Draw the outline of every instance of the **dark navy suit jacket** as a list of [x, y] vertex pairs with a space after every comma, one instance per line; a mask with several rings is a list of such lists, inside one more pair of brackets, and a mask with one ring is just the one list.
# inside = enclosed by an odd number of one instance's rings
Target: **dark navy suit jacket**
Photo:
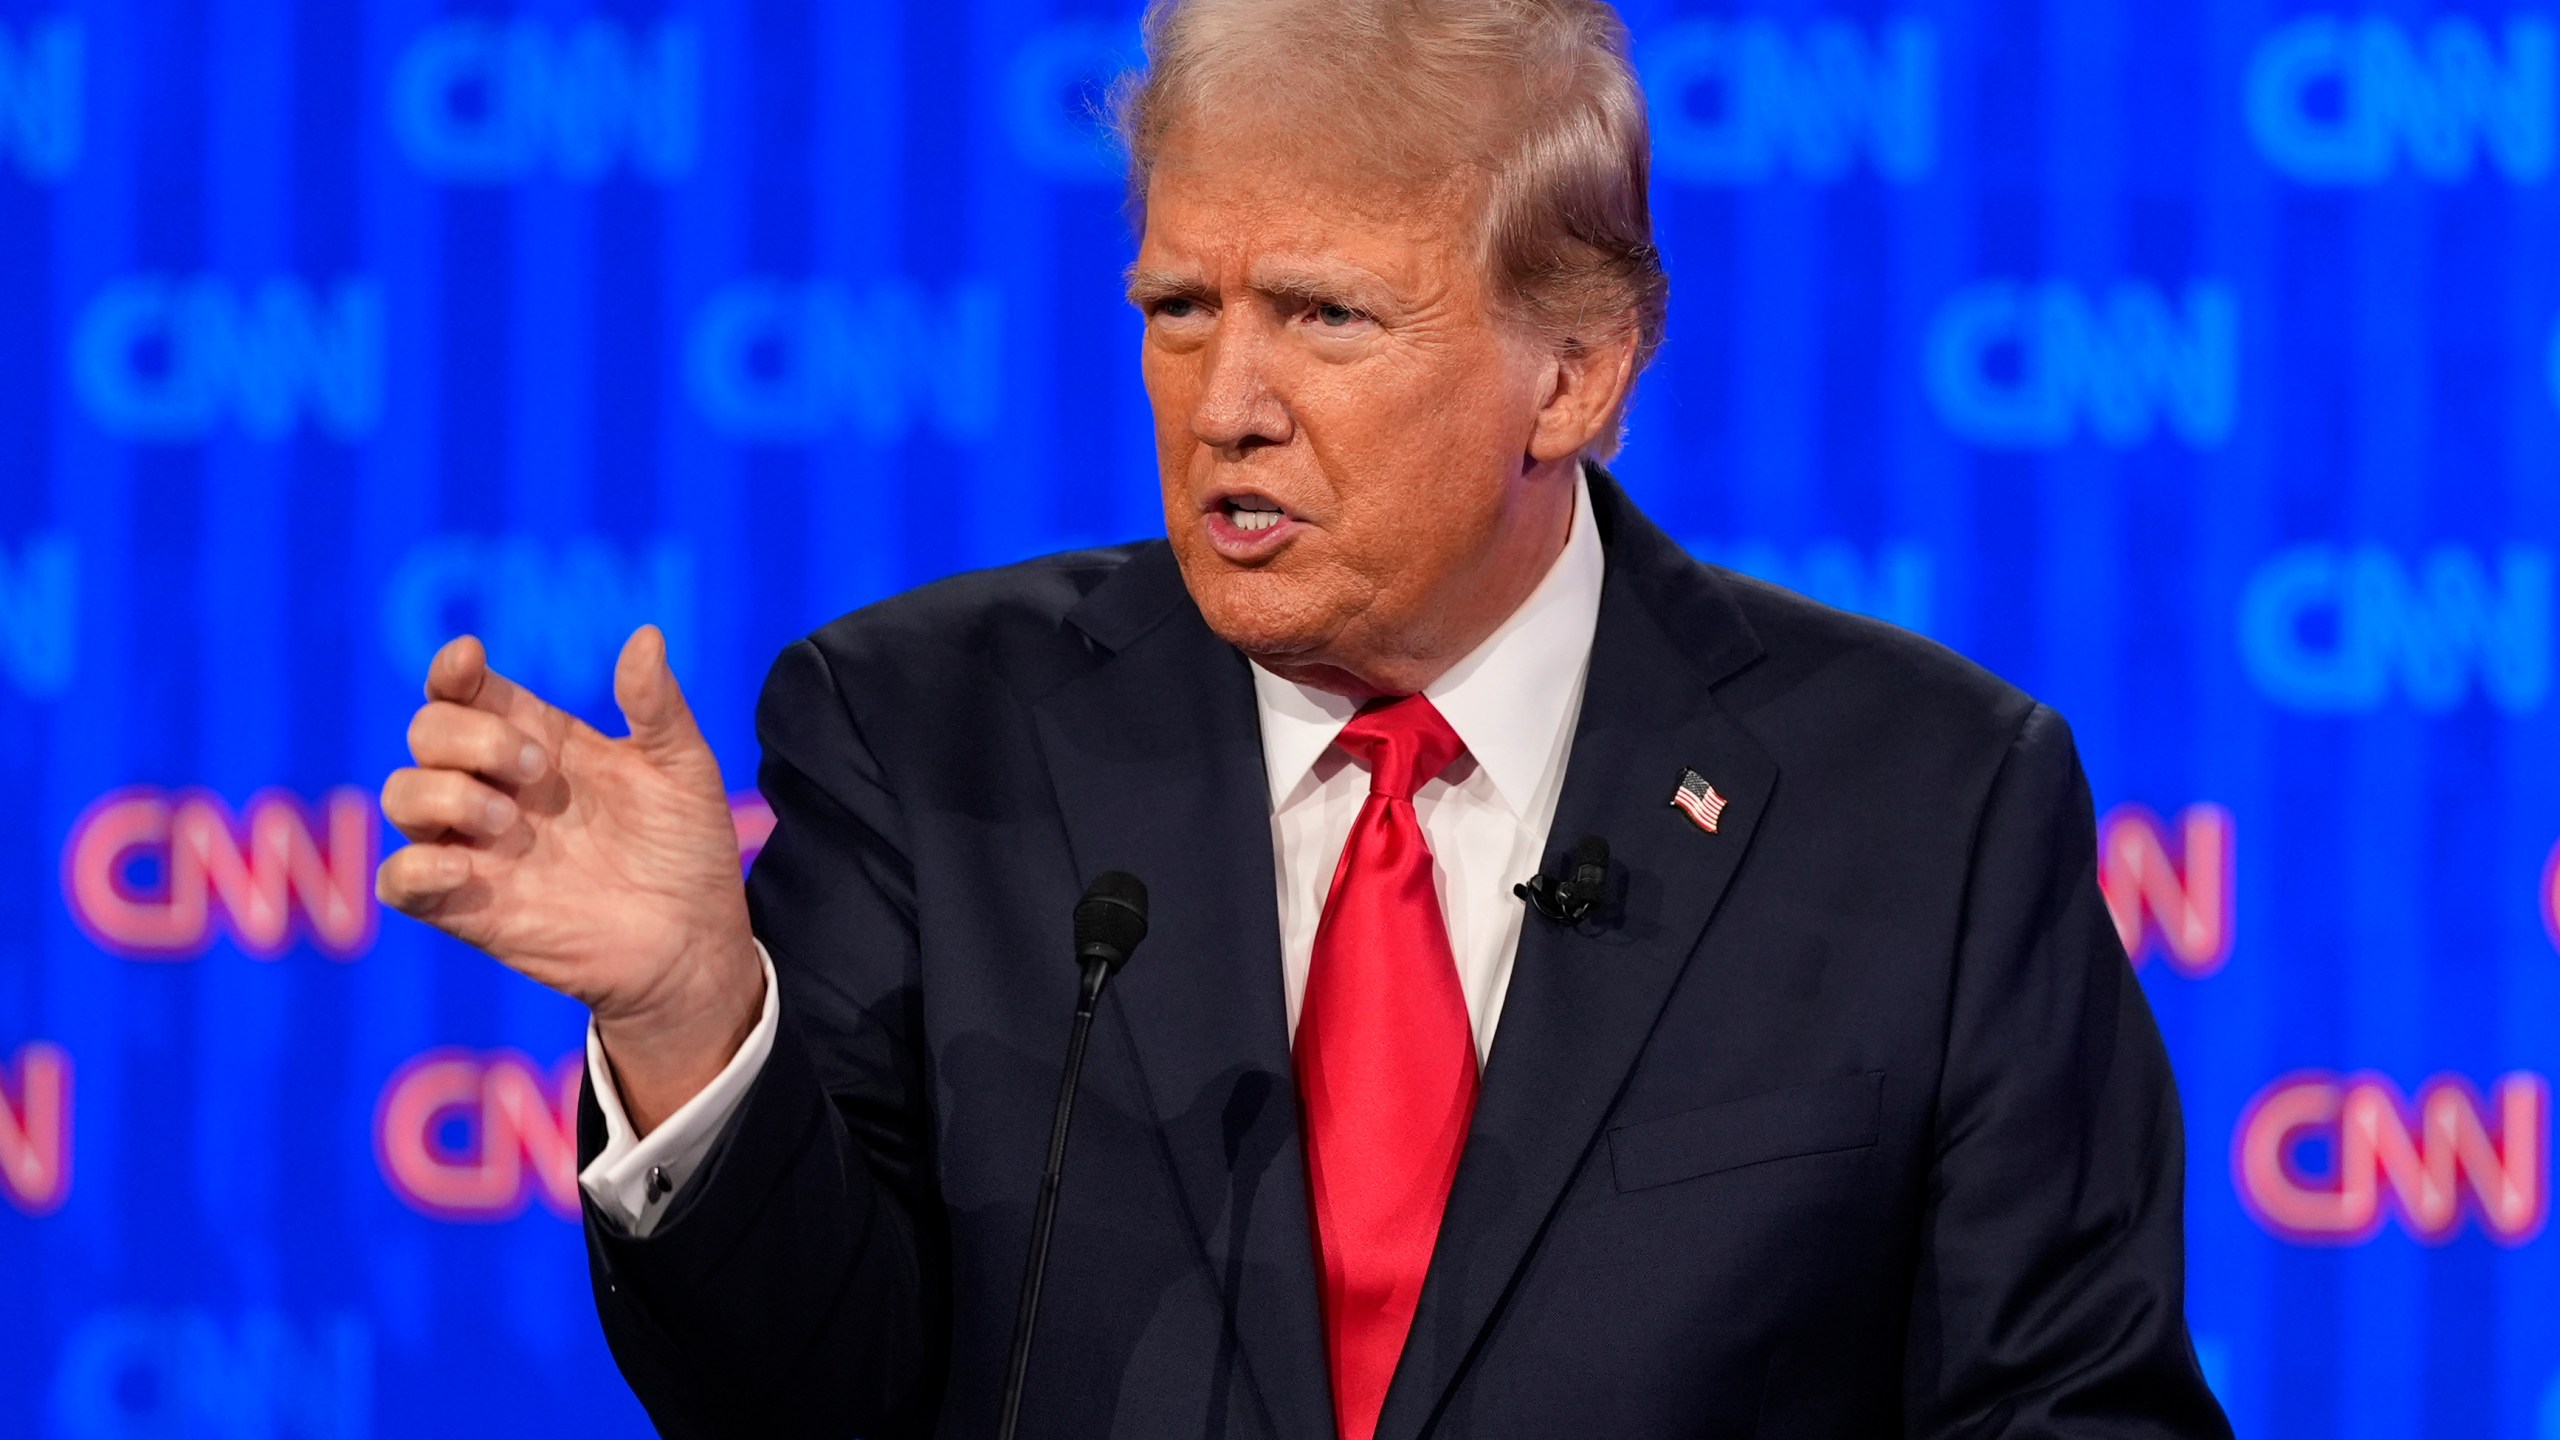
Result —
[[[2052, 711], [1932, 643], [1691, 561], [1596, 471], [1590, 488], [1608, 567], [1584, 702], [1548, 849], [1556, 862], [1587, 832], [1611, 843], [1611, 900], [1577, 928], [1530, 917], [1420, 1307], [1380, 1423], [1380, 1440], [2225, 1436], [2183, 1325], [2182, 1129], [2163, 1047], [2096, 888], [2091, 804], [2066, 726]], [[669, 1435], [988, 1436], [1075, 989], [1068, 916], [1089, 877], [1120, 867], [1149, 885], [1153, 932], [1105, 999], [1085, 1076], [1022, 1428], [1025, 1436], [1303, 1439], [1333, 1434], [1283, 993], [1267, 795], [1248, 662], [1209, 631], [1160, 540], [951, 579], [843, 618], [784, 652], [761, 700], [762, 787], [779, 821], [749, 880], [754, 921], [780, 972], [782, 1029], [769, 1061], [708, 1161], [652, 1236], [634, 1240], [590, 1207], [587, 1232], [603, 1327], [635, 1392]], [[1667, 801], [1685, 767], [1731, 801], [1712, 835]], [[591, 1098], [583, 1148], [603, 1143]]]

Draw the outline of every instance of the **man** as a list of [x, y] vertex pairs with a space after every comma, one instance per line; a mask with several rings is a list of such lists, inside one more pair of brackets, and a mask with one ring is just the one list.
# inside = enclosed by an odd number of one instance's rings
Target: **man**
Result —
[[[2050, 711], [1928, 643], [1688, 561], [1596, 467], [1661, 327], [1664, 284], [1648, 233], [1644, 115], [1616, 19], [1596, 0], [1187, 0], [1150, 15], [1151, 70], [1126, 107], [1142, 236], [1130, 279], [1158, 436], [1168, 539], [950, 580], [835, 622], [783, 654], [759, 712], [775, 831], [742, 891], [718, 772], [647, 629], [616, 671], [630, 738], [609, 741], [495, 675], [468, 639], [441, 653], [384, 810], [416, 842], [384, 863], [382, 895], [592, 1007], [582, 1177], [599, 1310], [624, 1373], [671, 1435], [981, 1435], [991, 1428], [1074, 985], [1065, 922], [1087, 878], [1126, 868], [1153, 892], [1153, 933], [1109, 997], [1091, 1053], [1025, 1414], [1027, 1432], [1055, 1436], [2184, 1436], [2228, 1433], [2195, 1368], [2183, 1322], [2180, 1127], [2163, 1051], [2095, 889], [2089, 800], [2064, 726]], [[1590, 834], [1610, 846], [1605, 893], [1579, 920], [1529, 912], [1511, 892]]]

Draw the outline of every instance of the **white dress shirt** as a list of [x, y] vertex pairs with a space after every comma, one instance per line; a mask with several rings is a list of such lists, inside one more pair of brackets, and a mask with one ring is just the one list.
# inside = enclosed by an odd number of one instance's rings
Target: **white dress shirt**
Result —
[[[1578, 484], [1567, 544], [1538, 586], [1493, 635], [1423, 691], [1463, 742], [1467, 753], [1417, 791], [1413, 803], [1434, 856], [1436, 885], [1481, 1064], [1491, 1051], [1526, 909], [1511, 887], [1539, 871], [1575, 730], [1601, 598], [1605, 559], [1585, 486]], [[1269, 794], [1287, 1021], [1293, 1039], [1324, 901], [1349, 832], [1368, 793], [1368, 775], [1333, 743], [1358, 706], [1350, 700], [1279, 678], [1256, 665], [1252, 669]], [[586, 1046], [590, 1080], [606, 1121], [608, 1145], [578, 1178], [597, 1206], [639, 1236], [648, 1234], [724, 1129], [769, 1054], [778, 1022], [778, 998], [769, 955], [761, 1020], [716, 1079], [643, 1139], [628, 1122], [592, 1024]]]

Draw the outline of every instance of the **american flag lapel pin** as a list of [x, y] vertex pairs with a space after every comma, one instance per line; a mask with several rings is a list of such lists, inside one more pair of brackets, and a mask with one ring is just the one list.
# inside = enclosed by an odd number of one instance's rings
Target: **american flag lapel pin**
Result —
[[1669, 803], [1683, 812], [1702, 830], [1711, 834], [1717, 832], [1720, 818], [1728, 802], [1708, 780], [1693, 770], [1684, 767]]

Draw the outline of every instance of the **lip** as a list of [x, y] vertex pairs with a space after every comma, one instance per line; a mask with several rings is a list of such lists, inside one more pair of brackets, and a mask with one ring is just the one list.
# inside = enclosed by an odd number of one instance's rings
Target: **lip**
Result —
[[1232, 499], [1251, 498], [1270, 504], [1280, 503], [1258, 492], [1230, 490], [1213, 495], [1204, 505], [1202, 519], [1205, 535], [1222, 557], [1239, 564], [1263, 561], [1283, 548], [1305, 524], [1283, 507], [1279, 524], [1247, 532], [1228, 519], [1227, 506]]

